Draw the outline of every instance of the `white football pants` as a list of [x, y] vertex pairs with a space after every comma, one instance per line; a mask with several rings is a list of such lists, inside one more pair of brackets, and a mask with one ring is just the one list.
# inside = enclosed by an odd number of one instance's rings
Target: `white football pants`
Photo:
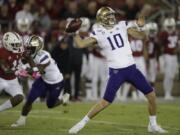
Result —
[[[104, 95], [104, 94], [106, 86], [108, 75], [108, 70], [106, 60], [104, 58], [100, 58], [93, 55], [94, 54], [89, 54], [87, 70], [86, 69], [87, 73], [87, 78], [89, 79], [89, 83], [86, 83], [89, 85], [86, 85], [86, 99], [91, 100], [97, 100], [98, 96], [99, 98], [98, 94], [99, 92], [101, 99]], [[99, 87], [99, 91], [98, 93], [98, 89]]]
[[171, 55], [165, 54], [164, 57], [165, 64], [164, 67], [164, 76], [163, 85], [165, 93], [165, 97], [171, 96], [172, 92], [174, 78], [176, 73], [178, 64], [177, 61], [177, 56], [175, 55]]

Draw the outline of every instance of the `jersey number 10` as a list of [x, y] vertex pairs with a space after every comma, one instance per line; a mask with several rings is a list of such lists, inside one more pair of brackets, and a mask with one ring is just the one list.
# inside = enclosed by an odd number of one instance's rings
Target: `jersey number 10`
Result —
[[[124, 43], [123, 40], [120, 34], [115, 34], [115, 35], [113, 35], [113, 37], [107, 37], [108, 40], [111, 46], [112, 50], [115, 50], [116, 48], [115, 45], [119, 48], [120, 48], [124, 46]], [[115, 43], [115, 45], [113, 43]], [[113, 42], [114, 41], [114, 42]]]

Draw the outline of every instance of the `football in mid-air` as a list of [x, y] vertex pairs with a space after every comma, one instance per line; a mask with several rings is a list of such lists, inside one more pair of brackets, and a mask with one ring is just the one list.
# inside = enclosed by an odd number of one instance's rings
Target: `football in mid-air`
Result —
[[72, 33], [75, 32], [81, 27], [82, 21], [81, 19], [74, 19], [72, 20], [67, 23], [65, 31], [68, 33]]

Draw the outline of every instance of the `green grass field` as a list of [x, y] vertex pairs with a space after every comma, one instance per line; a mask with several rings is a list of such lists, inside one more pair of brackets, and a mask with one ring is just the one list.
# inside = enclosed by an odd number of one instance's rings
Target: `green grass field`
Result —
[[[11, 128], [10, 126], [19, 116], [22, 105], [20, 105], [16, 108], [0, 113], [0, 135], [67, 135], [68, 129], [73, 126], [76, 122], [82, 118], [94, 103], [71, 103], [67, 108], [61, 106], [51, 110], [46, 108], [45, 103], [37, 103], [33, 105], [33, 110], [30, 114], [26, 126], [15, 128]], [[100, 114], [85, 127], [78, 135], [151, 135], [151, 133], [147, 133], [147, 129], [148, 117], [146, 103], [135, 103], [132, 102], [128, 103], [115, 103], [106, 110]], [[180, 135], [180, 102], [173, 103], [158, 103], [158, 118], [159, 124], [169, 131], [168, 135]], [[68, 109], [70, 111], [67, 113], [63, 113], [64, 109]]]

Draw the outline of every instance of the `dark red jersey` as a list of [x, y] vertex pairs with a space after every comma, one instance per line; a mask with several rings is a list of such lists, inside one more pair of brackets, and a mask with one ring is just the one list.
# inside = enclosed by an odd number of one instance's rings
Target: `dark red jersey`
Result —
[[147, 42], [148, 57], [151, 58], [155, 58], [158, 50], [158, 46], [157, 39], [155, 38], [150, 37], [148, 41]]
[[178, 43], [178, 37], [176, 33], [168, 34], [170, 33], [165, 32], [161, 32], [160, 34], [160, 38], [159, 36], [161, 42], [164, 49], [164, 53], [167, 54], [174, 55], [175, 54]]
[[20, 60], [22, 56], [22, 54], [20, 53], [13, 53], [9, 51], [4, 48], [0, 48], [0, 59], [1, 63], [3, 66], [4, 67], [7, 69], [10, 69], [14, 72], [12, 73], [6, 73], [2, 67], [1, 65], [0, 70], [0, 77], [5, 79], [7, 80], [11, 80], [16, 78], [15, 73], [15, 72], [17, 69], [20, 62]]
[[102, 54], [101, 49], [99, 48], [94, 48], [92, 51], [93, 55], [99, 58], [105, 58]]
[[143, 56], [143, 47], [144, 49], [143, 45], [143, 41], [138, 39], [134, 39], [130, 38], [130, 43], [131, 49], [133, 53], [133, 56], [136, 57]]

